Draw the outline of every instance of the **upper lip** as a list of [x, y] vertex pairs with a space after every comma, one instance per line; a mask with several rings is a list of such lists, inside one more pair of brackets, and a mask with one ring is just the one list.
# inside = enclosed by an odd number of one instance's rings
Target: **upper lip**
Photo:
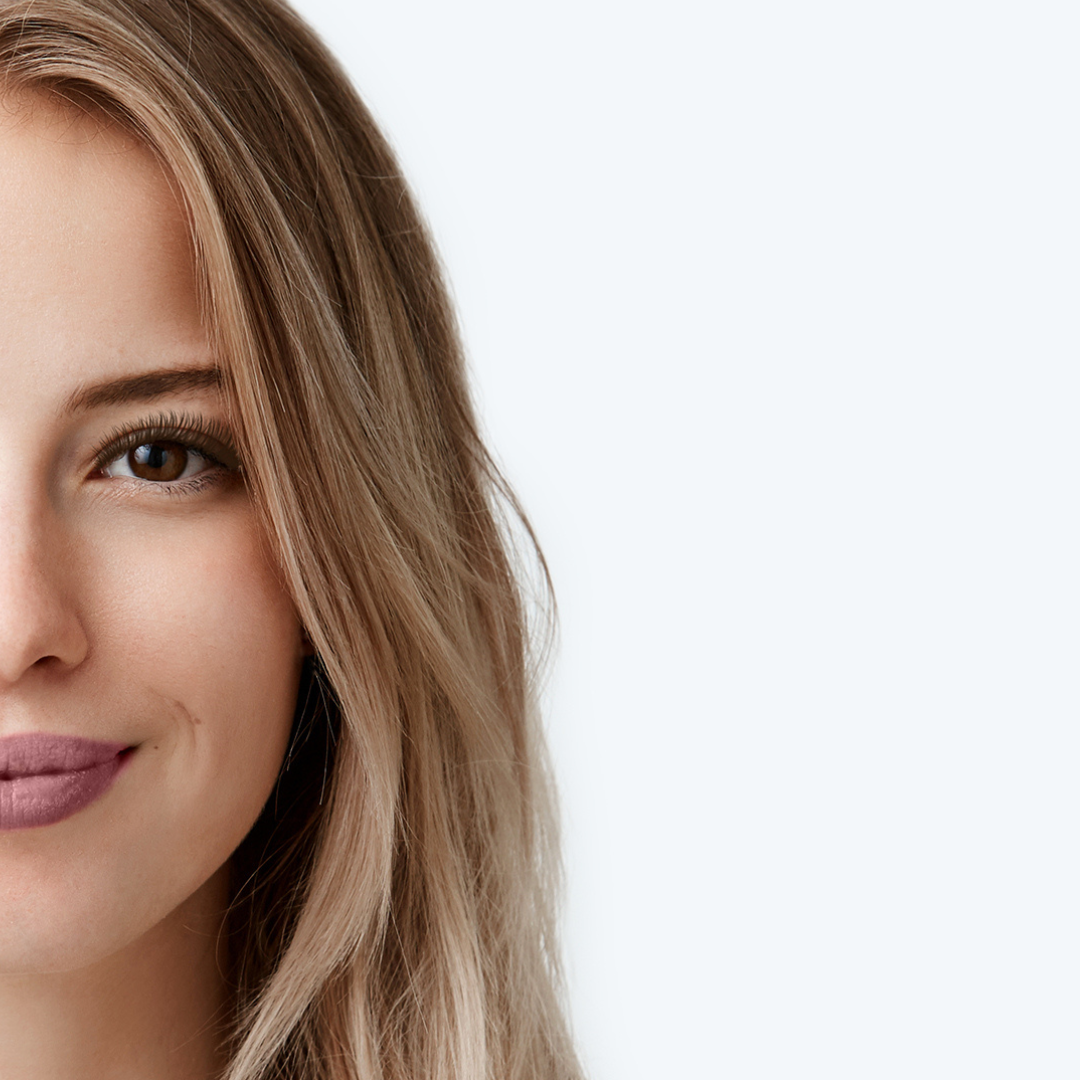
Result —
[[0, 780], [33, 775], [70, 772], [86, 769], [109, 761], [129, 746], [125, 743], [93, 740], [76, 736], [31, 733], [0, 737]]

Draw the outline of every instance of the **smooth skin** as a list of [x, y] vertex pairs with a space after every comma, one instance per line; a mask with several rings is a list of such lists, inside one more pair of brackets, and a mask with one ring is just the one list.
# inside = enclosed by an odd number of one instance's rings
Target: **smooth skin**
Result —
[[229, 404], [210, 375], [131, 382], [138, 376], [212, 370], [216, 366], [197, 304], [191, 251], [183, 214], [155, 158], [120, 129], [42, 96], [6, 94], [0, 101], [0, 702], [0, 736], [35, 731], [121, 741], [135, 747], [130, 763], [104, 797], [63, 822], [0, 832], [0, 1075], [5, 1080], [207, 1080], [220, 1069], [219, 1025], [226, 1002], [220, 943], [229, 859], [269, 796], [286, 749], [305, 647], [295, 610], [270, 559], [228, 438]]

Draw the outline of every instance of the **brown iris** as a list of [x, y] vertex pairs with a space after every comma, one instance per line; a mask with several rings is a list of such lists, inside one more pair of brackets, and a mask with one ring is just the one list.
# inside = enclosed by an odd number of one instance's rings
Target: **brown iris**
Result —
[[190, 450], [180, 443], [167, 441], [158, 441], [137, 446], [128, 452], [128, 464], [133, 474], [141, 479], [166, 482], [175, 480], [182, 475], [188, 464]]

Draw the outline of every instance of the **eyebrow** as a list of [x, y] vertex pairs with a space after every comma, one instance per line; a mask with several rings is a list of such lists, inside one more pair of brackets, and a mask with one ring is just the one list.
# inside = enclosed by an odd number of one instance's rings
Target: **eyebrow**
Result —
[[69, 414], [107, 406], [139, 401], [149, 401], [169, 394], [193, 390], [220, 388], [223, 382], [222, 371], [216, 367], [159, 370], [117, 379], [79, 389], [69, 396], [64, 406], [64, 412]]

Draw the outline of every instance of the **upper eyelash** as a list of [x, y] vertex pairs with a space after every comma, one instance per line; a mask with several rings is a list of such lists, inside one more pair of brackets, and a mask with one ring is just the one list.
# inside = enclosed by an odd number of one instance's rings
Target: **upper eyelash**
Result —
[[137, 423], [112, 430], [99, 443], [92, 456], [93, 470], [98, 472], [135, 447], [157, 441], [174, 441], [190, 447], [214, 463], [234, 471], [241, 470], [241, 463], [234, 447], [234, 440], [229, 427], [220, 421], [186, 414], [168, 413], [151, 417]]

